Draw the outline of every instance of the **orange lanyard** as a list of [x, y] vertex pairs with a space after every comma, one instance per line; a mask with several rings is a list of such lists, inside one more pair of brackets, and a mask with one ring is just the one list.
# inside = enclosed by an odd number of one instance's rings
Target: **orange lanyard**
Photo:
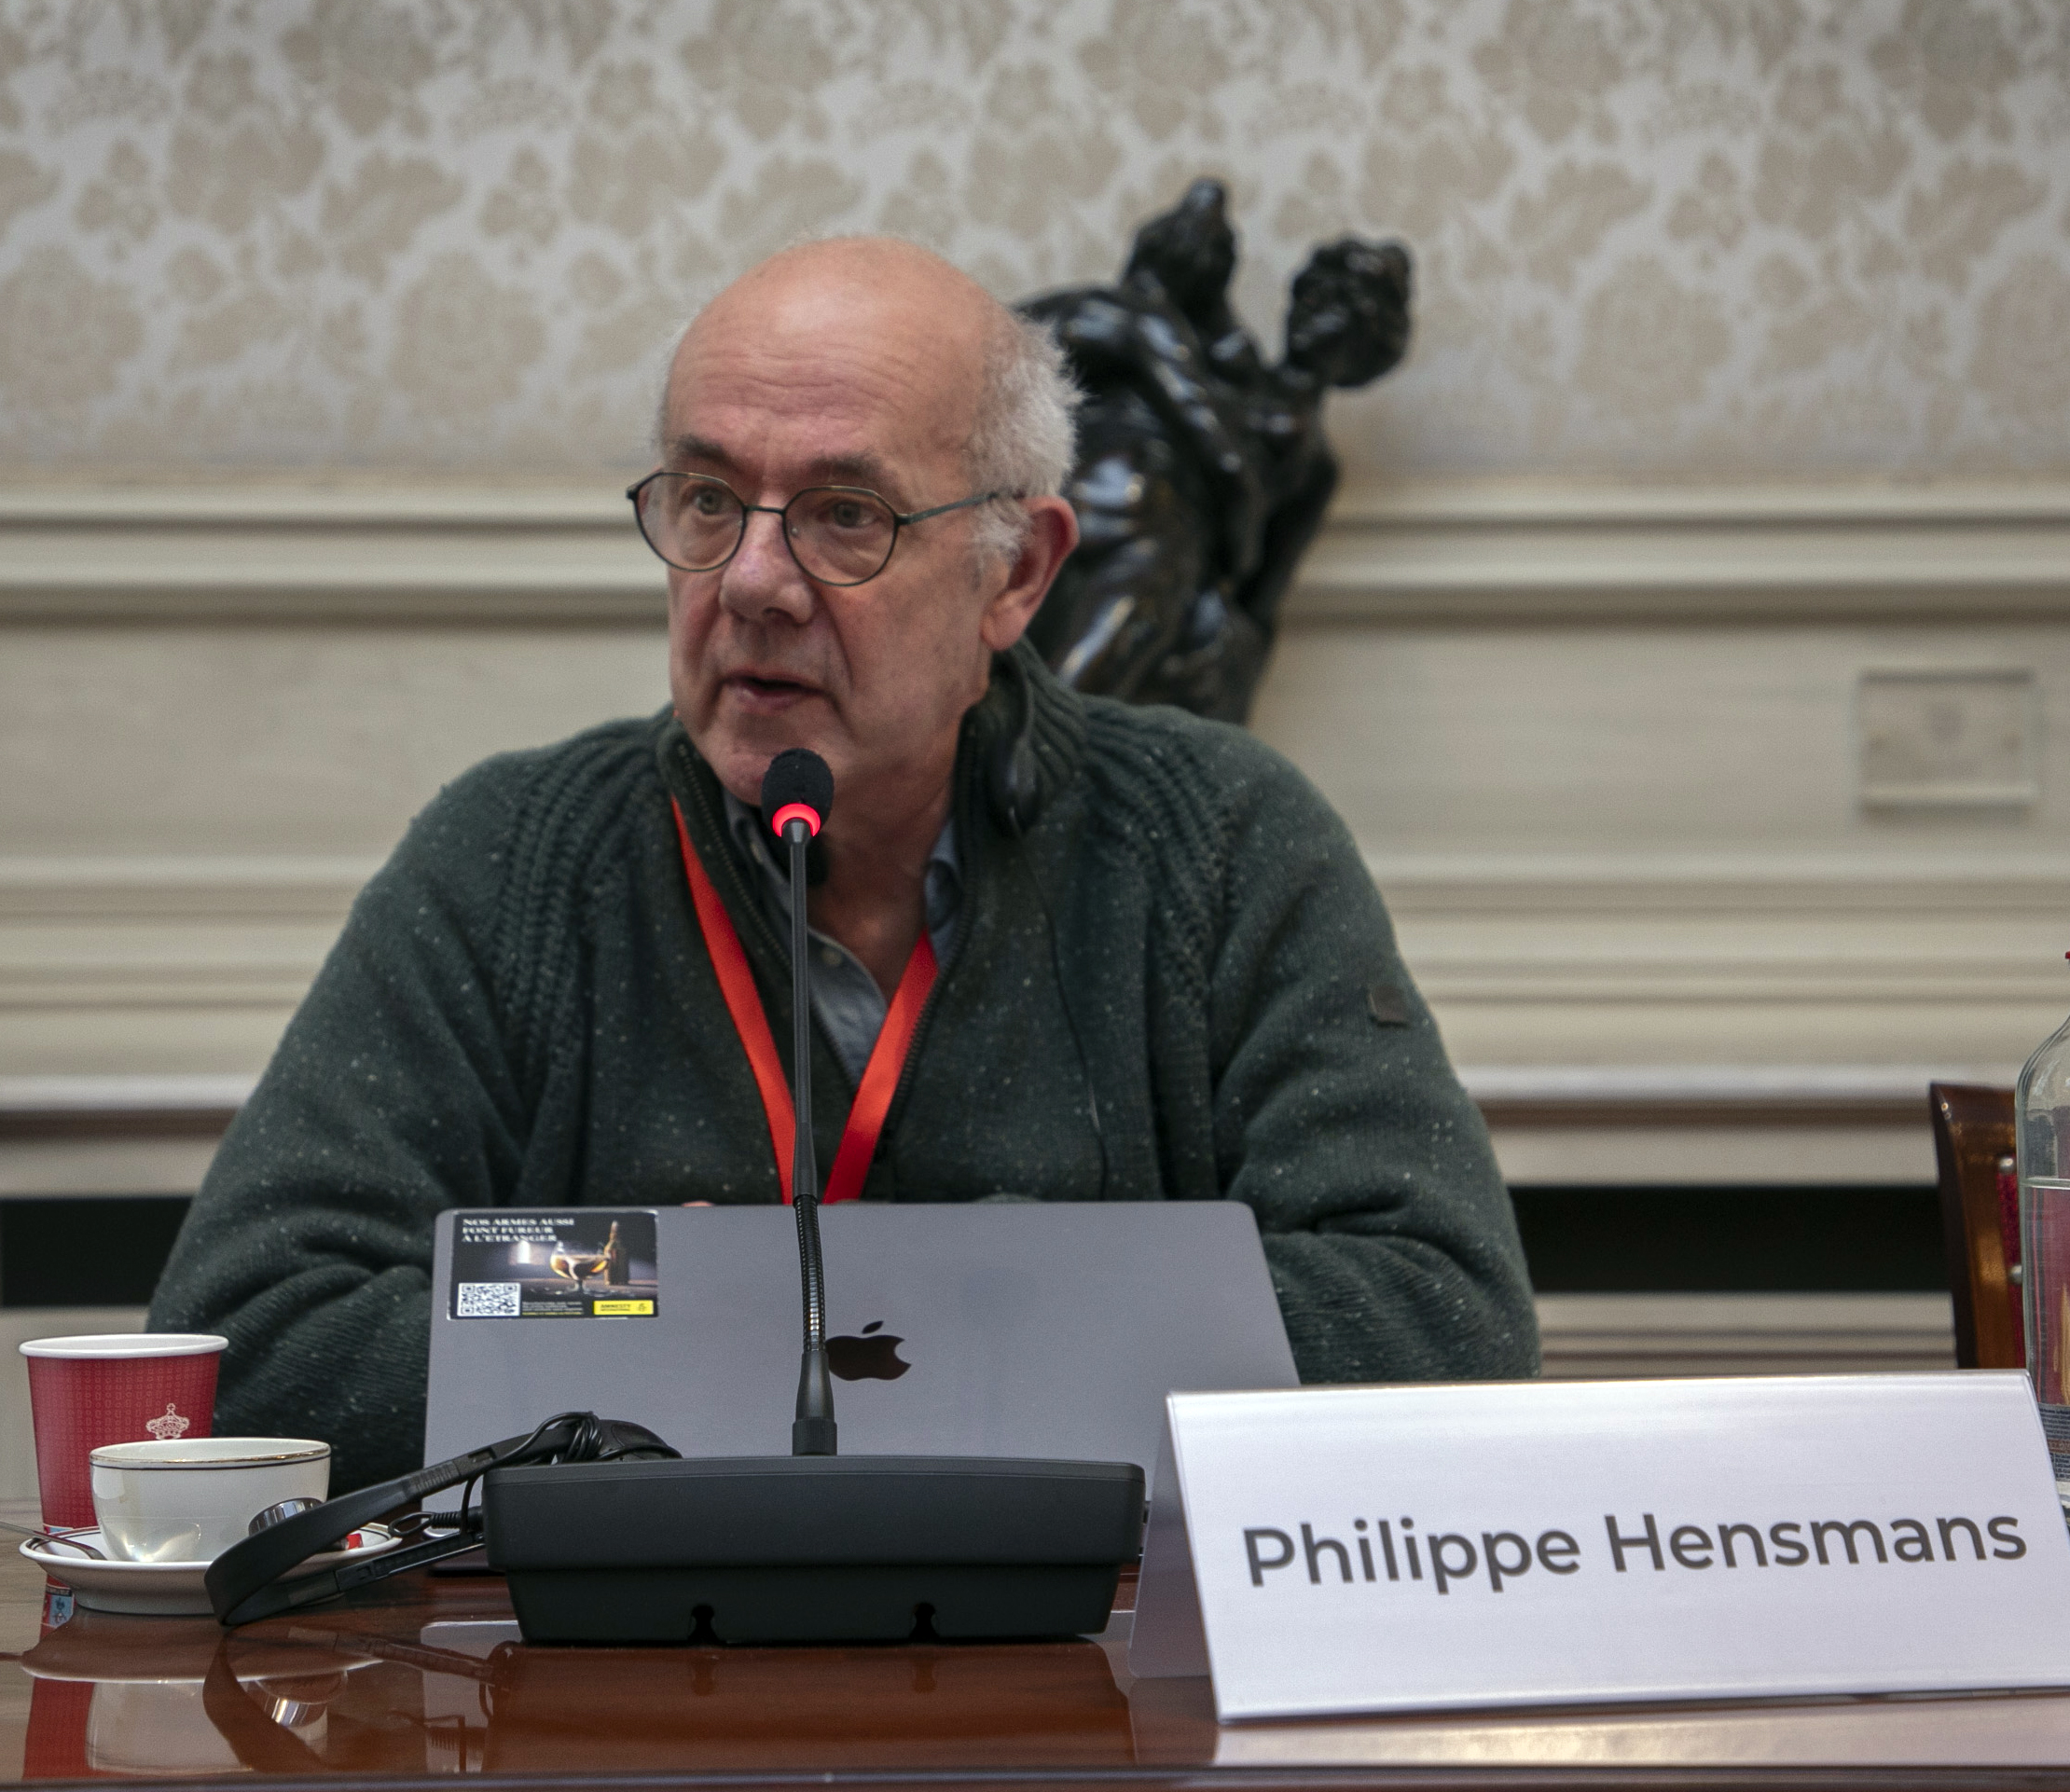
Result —
[[[727, 1007], [749, 1060], [766, 1115], [783, 1202], [791, 1204], [794, 1112], [792, 1095], [746, 956], [730, 918], [689, 838], [680, 806], [672, 802], [675, 824], [695, 909]], [[937, 972], [937, 960], [924, 925], [893, 997], [861, 1081], [821, 1200], [826, 1204], [859, 1198], [920, 1015]]]

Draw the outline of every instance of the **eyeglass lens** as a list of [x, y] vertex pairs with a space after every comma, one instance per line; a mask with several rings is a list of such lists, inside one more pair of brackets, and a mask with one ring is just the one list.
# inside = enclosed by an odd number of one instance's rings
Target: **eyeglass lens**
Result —
[[[807, 574], [831, 584], [858, 584], [876, 575], [889, 560], [898, 524], [889, 505], [870, 492], [828, 487], [801, 489], [784, 508], [781, 520], [791, 552]], [[747, 513], [740, 499], [724, 483], [703, 476], [675, 475], [656, 477], [641, 493], [640, 520], [651, 544], [663, 558], [686, 571], [711, 571], [730, 558], [742, 539]]]

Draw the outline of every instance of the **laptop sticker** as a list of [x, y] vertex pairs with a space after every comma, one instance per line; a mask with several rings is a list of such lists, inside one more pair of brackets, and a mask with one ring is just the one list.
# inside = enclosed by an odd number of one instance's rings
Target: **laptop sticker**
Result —
[[654, 1210], [584, 1209], [567, 1214], [545, 1210], [463, 1213], [457, 1218], [452, 1254], [451, 1317], [456, 1318], [652, 1318], [658, 1311], [656, 1224]]

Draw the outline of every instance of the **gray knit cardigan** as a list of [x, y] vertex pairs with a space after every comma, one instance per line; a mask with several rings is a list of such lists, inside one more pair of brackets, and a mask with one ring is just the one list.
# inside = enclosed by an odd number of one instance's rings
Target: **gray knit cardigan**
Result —
[[[1043, 794], [1039, 821], [1018, 840], [994, 821], [981, 773], [1011, 707], [1003, 680], [966, 720], [954, 795], [965, 883], [960, 939], [925, 1010], [863, 1195], [876, 1201], [1242, 1199], [1255, 1211], [1300, 1373], [1309, 1382], [1507, 1377], [1535, 1372], [1538, 1339], [1514, 1220], [1484, 1129], [1398, 957], [1387, 915], [1346, 829], [1298, 771], [1241, 730], [1069, 693], [1023, 649]], [[368, 886], [195, 1201], [152, 1305], [152, 1327], [227, 1333], [215, 1428], [328, 1439], [338, 1492], [416, 1466], [421, 1449], [433, 1216], [449, 1206], [772, 1202], [780, 1197], [767, 1125], [690, 905], [669, 803], [673, 794], [749, 955], [780, 1052], [792, 1041], [787, 959], [726, 834], [717, 781], [671, 717], [600, 727], [559, 746], [491, 758], [441, 792]], [[853, 1086], [822, 1038], [812, 1068], [819, 1163], [831, 1165]]]

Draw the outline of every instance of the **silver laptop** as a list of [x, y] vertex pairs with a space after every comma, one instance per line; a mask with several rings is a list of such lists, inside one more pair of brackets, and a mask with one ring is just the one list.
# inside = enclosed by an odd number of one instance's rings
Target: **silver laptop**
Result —
[[[846, 1205], [821, 1210], [831, 1354], [842, 1454], [955, 1454], [1129, 1461], [1153, 1471], [1168, 1391], [1291, 1387], [1298, 1381], [1251, 1210], [1230, 1203]], [[554, 1413], [578, 1408], [646, 1425], [686, 1455], [787, 1454], [799, 1366], [802, 1308], [794, 1213], [777, 1206], [448, 1210], [436, 1225], [425, 1461], [526, 1432]]]

